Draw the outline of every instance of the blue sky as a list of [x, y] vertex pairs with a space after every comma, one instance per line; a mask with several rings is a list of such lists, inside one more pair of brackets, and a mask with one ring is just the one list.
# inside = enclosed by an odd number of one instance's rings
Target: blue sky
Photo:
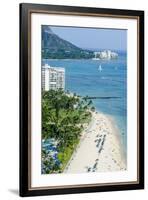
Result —
[[51, 29], [54, 30], [52, 31], [62, 38], [74, 44], [79, 47], [84, 48], [92, 48], [103, 49], [122, 50], [126, 50], [127, 48], [127, 30], [105, 29], [84, 28], [70, 27], [53, 27], [52, 25]]

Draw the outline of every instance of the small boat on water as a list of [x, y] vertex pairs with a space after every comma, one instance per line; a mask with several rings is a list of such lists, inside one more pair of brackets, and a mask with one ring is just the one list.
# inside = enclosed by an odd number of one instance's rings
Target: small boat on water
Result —
[[99, 65], [98, 69], [101, 73], [102, 69], [102, 67], [103, 66]]

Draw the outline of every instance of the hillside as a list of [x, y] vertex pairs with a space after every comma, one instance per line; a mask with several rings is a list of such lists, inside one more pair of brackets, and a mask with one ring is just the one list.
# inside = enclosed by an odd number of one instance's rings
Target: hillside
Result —
[[93, 58], [94, 56], [93, 51], [88, 50], [84, 50], [65, 40], [61, 38], [57, 35], [51, 30], [50, 26], [44, 25], [42, 25], [42, 58], [45, 59], [86, 59]]

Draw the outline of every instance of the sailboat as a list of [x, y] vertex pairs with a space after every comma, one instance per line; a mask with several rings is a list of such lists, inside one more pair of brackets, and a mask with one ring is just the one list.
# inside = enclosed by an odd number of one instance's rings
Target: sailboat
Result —
[[103, 66], [99, 65], [98, 69], [101, 73], [102, 69], [102, 67]]

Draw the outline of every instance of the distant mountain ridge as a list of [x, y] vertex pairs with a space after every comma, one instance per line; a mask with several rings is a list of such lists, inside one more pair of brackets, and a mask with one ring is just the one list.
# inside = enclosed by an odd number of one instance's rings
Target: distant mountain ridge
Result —
[[89, 59], [94, 57], [94, 55], [93, 51], [89, 50], [85, 50], [76, 46], [70, 42], [67, 41], [61, 38], [57, 35], [51, 30], [50, 26], [46, 25], [42, 25], [42, 58], [45, 59]]

